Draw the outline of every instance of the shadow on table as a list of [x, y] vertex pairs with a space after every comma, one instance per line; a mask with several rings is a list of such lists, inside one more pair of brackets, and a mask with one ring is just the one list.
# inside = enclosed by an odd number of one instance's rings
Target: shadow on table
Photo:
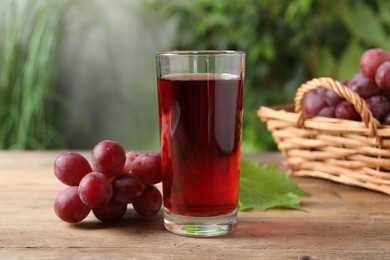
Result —
[[[79, 223], [72, 225], [73, 228], [80, 229], [94, 230], [103, 229], [108, 229], [125, 230], [129, 232], [141, 230], [145, 232], [146, 231], [157, 231], [164, 228], [163, 223], [163, 212], [161, 211], [156, 215], [152, 217], [145, 217], [138, 214], [131, 208], [129, 208], [124, 216], [119, 220], [114, 222], [106, 223], [100, 221], [93, 216]], [[93, 215], [92, 211], [90, 214]]]

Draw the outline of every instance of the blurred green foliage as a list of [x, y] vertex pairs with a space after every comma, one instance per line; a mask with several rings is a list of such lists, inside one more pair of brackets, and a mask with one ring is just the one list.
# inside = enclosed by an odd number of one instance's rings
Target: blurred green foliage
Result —
[[245, 106], [243, 136], [243, 152], [250, 152], [277, 149], [272, 138], [255, 114], [260, 105], [269, 106], [292, 102], [296, 89], [304, 82], [314, 77], [323, 76], [330, 76], [337, 79], [348, 78], [359, 70], [358, 63], [360, 56], [365, 49], [375, 47], [389, 49], [390, 35], [390, 0], [366, 0], [362, 1], [346, 0], [340, 1], [318, 0], [287, 0], [283, 1], [267, 0], [237, 0], [233, 1], [219, 0], [195, 0], [191, 1], [181, 0], [156, 0], [147, 2], [147, 8], [157, 11], [168, 19], [175, 19], [177, 26], [177, 33], [173, 49], [224, 49], [241, 50], [246, 52]]
[[[171, 49], [223, 49], [242, 50], [246, 52], [245, 106], [243, 136], [243, 152], [250, 152], [276, 149], [274, 141], [256, 115], [256, 110], [262, 105], [269, 106], [292, 102], [296, 89], [305, 81], [317, 76], [329, 76], [339, 79], [351, 77], [358, 69], [358, 59], [366, 48], [379, 47], [390, 50], [390, 1], [386, 0], [346, 0], [340, 1], [318, 0], [185, 0], [144, 0], [146, 12], [154, 12], [176, 24], [176, 35]], [[19, 0], [0, 0], [0, 96], [0, 149], [33, 149], [64, 148], [66, 143], [59, 127], [61, 110], [71, 106], [56, 85], [58, 69], [58, 47], [63, 39], [64, 27], [64, 18], [71, 5], [82, 13], [78, 18], [83, 21], [77, 30], [83, 31], [89, 22], [104, 23], [100, 15], [95, 15], [100, 19], [85, 19], [101, 1], [64, 0], [60, 1], [42, 0], [37, 1]]]
[[60, 23], [66, 2], [54, 1], [50, 2], [42, 1], [18, 1], [0, 0], [0, 16], [1, 20], [0, 29], [1, 38], [0, 43], [0, 149], [34, 149], [57, 148], [63, 145], [62, 138], [56, 127], [57, 123], [56, 113], [59, 102], [52, 86], [54, 76], [56, 46], [60, 38]]

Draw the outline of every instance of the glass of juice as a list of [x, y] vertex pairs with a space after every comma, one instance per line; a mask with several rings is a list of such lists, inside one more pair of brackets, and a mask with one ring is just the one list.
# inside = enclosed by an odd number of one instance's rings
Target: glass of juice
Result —
[[234, 230], [237, 220], [239, 177], [240, 170], [239, 165], [241, 145], [241, 141], [243, 106], [243, 93], [245, 54], [240, 51], [169, 51], [156, 54], [158, 90], [159, 116], [163, 178], [164, 224], [167, 230], [180, 235], [198, 237], [205, 237], [223, 235]]

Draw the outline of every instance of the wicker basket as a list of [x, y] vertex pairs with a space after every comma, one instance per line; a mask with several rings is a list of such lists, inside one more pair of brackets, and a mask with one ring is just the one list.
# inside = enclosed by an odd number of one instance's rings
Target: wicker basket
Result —
[[[260, 107], [257, 113], [261, 120], [265, 122], [269, 131], [271, 131], [274, 139], [285, 158], [285, 162], [290, 174], [298, 176], [309, 176], [327, 179], [341, 183], [358, 186], [385, 193], [390, 195], [390, 126], [381, 125], [372, 115], [365, 103], [357, 94], [341, 84], [337, 81], [330, 78], [317, 78], [302, 84], [296, 93], [294, 104], [275, 107]], [[311, 90], [322, 87], [333, 90], [350, 102], [354, 104], [356, 111], [360, 114], [362, 121], [356, 121], [322, 117], [306, 117], [303, 108], [304, 95]]]

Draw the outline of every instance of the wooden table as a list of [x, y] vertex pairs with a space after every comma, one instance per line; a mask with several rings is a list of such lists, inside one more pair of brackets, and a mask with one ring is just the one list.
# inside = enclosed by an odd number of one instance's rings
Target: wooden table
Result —
[[[24, 152], [0, 151], [0, 259], [121, 259], [145, 258], [178, 259], [327, 259], [390, 259], [390, 196], [362, 189], [313, 178], [295, 178], [302, 189], [311, 193], [312, 197], [303, 199], [304, 211], [280, 210], [240, 212], [238, 230], [227, 236], [211, 238], [190, 238], [178, 236], [165, 230], [162, 221], [162, 214], [149, 218], [139, 217], [130, 209], [122, 221], [114, 224], [104, 224], [97, 221], [92, 214], [81, 223], [73, 225], [64, 223], [57, 218], [53, 210], [53, 202], [56, 194], [65, 187], [53, 175], [53, 161], [59, 152]], [[243, 156], [264, 163], [281, 165], [281, 156], [277, 153]]]

